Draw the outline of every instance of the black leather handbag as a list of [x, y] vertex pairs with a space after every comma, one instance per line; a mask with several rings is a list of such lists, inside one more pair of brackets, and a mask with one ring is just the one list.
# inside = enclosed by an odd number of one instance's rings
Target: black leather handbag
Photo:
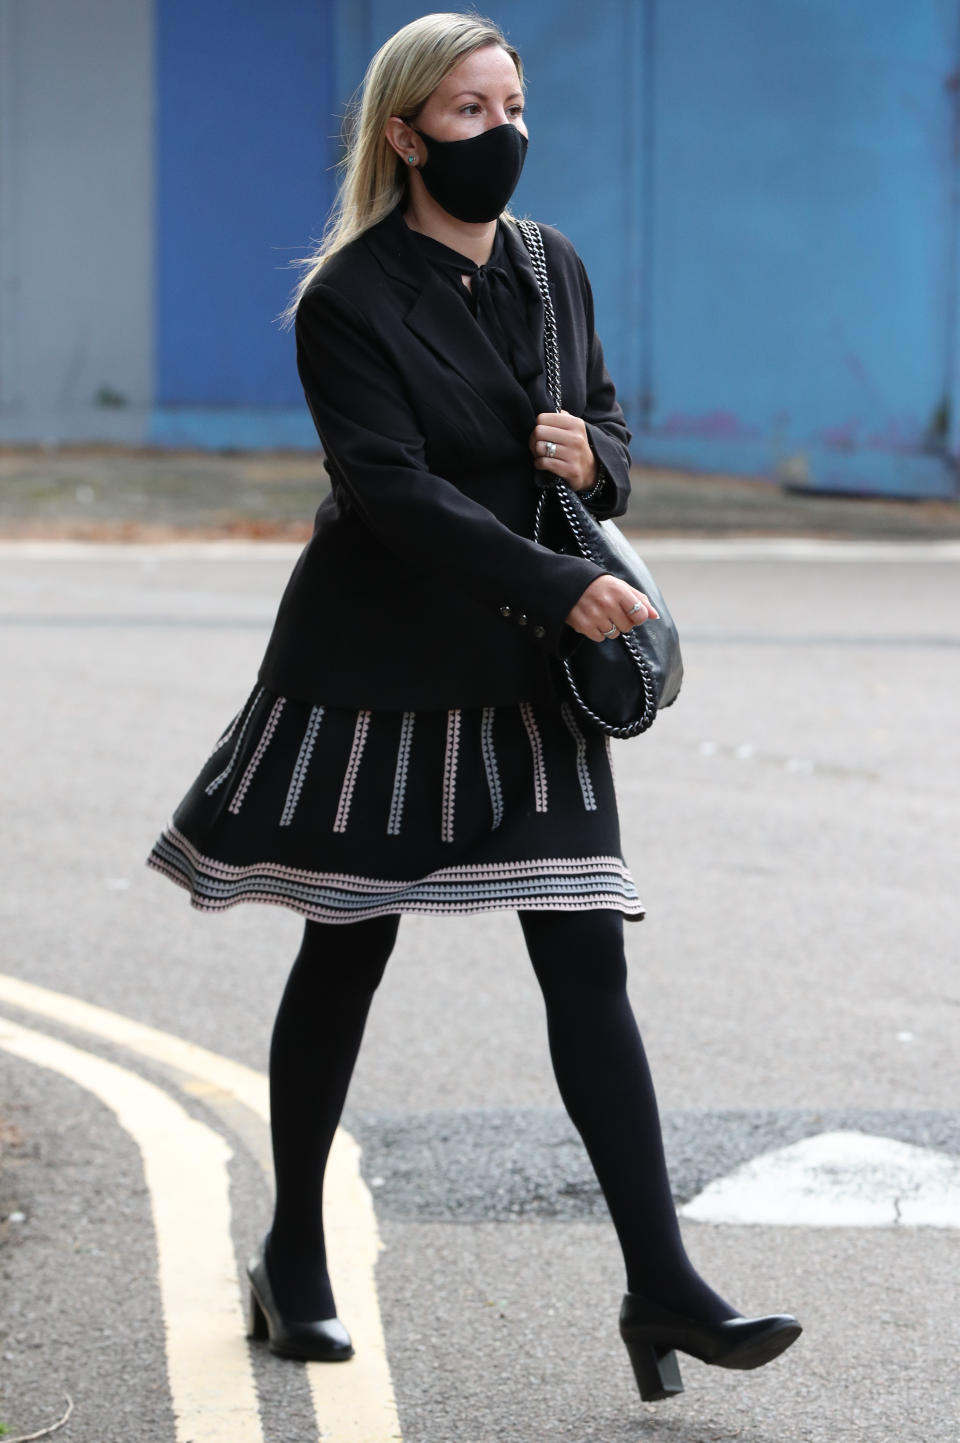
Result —
[[[534, 539], [556, 551], [582, 556], [646, 594], [660, 616], [602, 644], [583, 640], [561, 664], [570, 696], [579, 713], [594, 727], [616, 738], [637, 736], [651, 726], [659, 710], [672, 704], [681, 689], [683, 666], [677, 629], [661, 592], [645, 564], [612, 520], [597, 521], [567, 482], [558, 477], [542, 489], [536, 511]], [[516, 222], [532, 260], [544, 308], [545, 359], [547, 389], [556, 412], [562, 411], [556, 320], [548, 285], [546, 262], [541, 233], [533, 221]]]

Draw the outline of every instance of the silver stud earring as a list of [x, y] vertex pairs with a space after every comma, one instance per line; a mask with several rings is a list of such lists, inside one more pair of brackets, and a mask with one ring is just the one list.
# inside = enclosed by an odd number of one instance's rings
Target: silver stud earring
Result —
[[408, 164], [412, 166], [416, 163], [416, 154], [410, 154], [407, 158]]

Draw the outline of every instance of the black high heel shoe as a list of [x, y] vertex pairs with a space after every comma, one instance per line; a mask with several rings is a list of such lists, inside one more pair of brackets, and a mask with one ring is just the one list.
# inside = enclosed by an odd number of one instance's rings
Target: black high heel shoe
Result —
[[754, 1318], [738, 1317], [715, 1324], [701, 1323], [674, 1312], [637, 1294], [627, 1292], [624, 1296], [620, 1316], [620, 1332], [628, 1352], [642, 1400], [655, 1401], [677, 1395], [684, 1390], [675, 1351], [685, 1352], [705, 1363], [731, 1369], [752, 1369], [764, 1365], [786, 1350], [803, 1331], [799, 1322], [791, 1315], [772, 1315]]
[[340, 1362], [352, 1358], [354, 1351], [349, 1333], [337, 1317], [316, 1322], [284, 1319], [275, 1301], [266, 1266], [264, 1246], [248, 1265], [249, 1295], [248, 1334], [252, 1339], [268, 1341], [270, 1351], [278, 1356], [306, 1361]]

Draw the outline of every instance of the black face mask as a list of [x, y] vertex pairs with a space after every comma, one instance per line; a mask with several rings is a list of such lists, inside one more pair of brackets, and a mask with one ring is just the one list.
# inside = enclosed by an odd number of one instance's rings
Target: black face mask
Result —
[[512, 123], [506, 123], [467, 139], [455, 141], [440, 141], [411, 126], [427, 146], [427, 160], [420, 170], [426, 189], [442, 208], [455, 218], [468, 223], [488, 222], [497, 218], [513, 194], [523, 167], [528, 141]]

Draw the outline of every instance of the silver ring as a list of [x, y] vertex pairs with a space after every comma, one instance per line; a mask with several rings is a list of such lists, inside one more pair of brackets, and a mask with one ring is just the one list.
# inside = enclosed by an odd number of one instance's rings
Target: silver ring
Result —
[[603, 633], [604, 637], [609, 639], [620, 635], [619, 629], [615, 626]]
[[549, 440], [544, 443], [544, 453], [547, 458], [552, 459], [556, 458], [557, 448], [557, 443], [551, 440]]
[[632, 615], [639, 611], [639, 610], [643, 608], [643, 602], [637, 601], [634, 606], [629, 609], [628, 615]]

